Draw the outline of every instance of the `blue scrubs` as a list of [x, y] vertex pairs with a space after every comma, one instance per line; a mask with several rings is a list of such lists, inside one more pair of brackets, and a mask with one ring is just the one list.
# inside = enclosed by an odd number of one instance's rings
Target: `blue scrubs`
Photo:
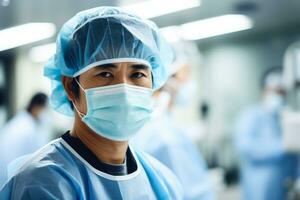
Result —
[[215, 199], [210, 181], [209, 180], [206, 164], [193, 143], [185, 134], [181, 128], [174, 122], [170, 116], [166, 114], [152, 119], [131, 141], [131, 144], [137, 148], [139, 148], [153, 156], [169, 168], [178, 178], [184, 190], [184, 199], [189, 200], [210, 200]]
[[91, 199], [126, 199], [130, 200], [139, 199], [182, 199], [181, 192], [182, 190], [176, 179], [170, 171], [156, 160], [142, 152], [133, 151], [130, 147], [127, 152], [126, 161], [128, 164], [126, 170], [118, 170], [114, 173], [120, 173], [125, 175], [110, 175], [111, 169], [96, 162], [92, 154], [87, 153], [88, 149], [76, 147], [63, 137], [53, 141], [32, 155], [26, 161], [9, 180], [0, 191], [1, 199], [7, 200], [32, 199], [80, 199], [84, 200]]
[[248, 200], [281, 200], [286, 199], [287, 186], [285, 182], [289, 179], [295, 179], [297, 172], [297, 155], [288, 154], [284, 152], [281, 131], [280, 120], [278, 115], [265, 112], [262, 107], [258, 105], [250, 108], [240, 116], [237, 125], [237, 130], [235, 140], [236, 146], [241, 159], [241, 176], [243, 195], [243, 199]]

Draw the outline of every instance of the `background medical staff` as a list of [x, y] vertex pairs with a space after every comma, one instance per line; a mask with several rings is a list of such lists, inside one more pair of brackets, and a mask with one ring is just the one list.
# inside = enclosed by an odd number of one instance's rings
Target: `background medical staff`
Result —
[[265, 73], [262, 82], [262, 99], [260, 103], [248, 109], [238, 118], [235, 142], [241, 161], [241, 179], [243, 195], [243, 199], [248, 200], [282, 200], [286, 199], [286, 194], [289, 180], [293, 180], [296, 176], [297, 172], [297, 156], [292, 154], [286, 153], [284, 150], [282, 135], [281, 118], [280, 114], [285, 103], [285, 92], [283, 86], [281, 68], [272, 68]]
[[44, 145], [49, 141], [49, 128], [50, 122], [48, 110], [48, 97], [43, 93], [36, 93], [31, 99], [26, 109], [20, 112], [9, 121], [0, 130], [0, 188], [7, 178], [7, 167], [10, 162], [19, 157], [33, 152]]

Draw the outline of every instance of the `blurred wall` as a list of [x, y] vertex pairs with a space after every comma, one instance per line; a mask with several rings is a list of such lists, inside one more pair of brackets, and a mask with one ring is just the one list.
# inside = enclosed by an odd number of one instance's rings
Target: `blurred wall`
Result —
[[14, 107], [16, 112], [25, 107], [26, 107], [31, 97], [37, 92], [44, 92], [49, 95], [50, 93], [50, 81], [46, 79], [43, 75], [43, 64], [41, 63], [33, 63], [28, 57], [28, 52], [26, 51], [20, 51], [18, 58], [17, 56], [15, 75], [16, 85], [15, 92], [16, 100]]

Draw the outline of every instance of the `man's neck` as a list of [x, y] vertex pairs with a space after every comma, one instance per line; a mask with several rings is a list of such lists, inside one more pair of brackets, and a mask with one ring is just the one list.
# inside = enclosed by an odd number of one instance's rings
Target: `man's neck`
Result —
[[96, 156], [98, 159], [105, 163], [112, 164], [122, 164], [124, 161], [126, 154], [128, 146], [128, 142], [126, 141], [122, 142], [109, 140], [95, 133], [90, 129], [82, 122], [75, 119], [75, 123], [73, 128], [70, 132], [71, 136], [79, 138]]

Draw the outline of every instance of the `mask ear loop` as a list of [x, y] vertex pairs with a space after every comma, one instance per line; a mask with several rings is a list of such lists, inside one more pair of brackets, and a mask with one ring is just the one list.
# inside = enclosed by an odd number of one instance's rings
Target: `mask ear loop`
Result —
[[78, 110], [73, 101], [72, 102], [73, 106], [80, 117], [82, 118], [86, 115], [84, 114]]
[[85, 90], [81, 85], [75, 76], [74, 78], [76, 82], [82, 90], [84, 93], [85, 91]]
[[[81, 118], [81, 119], [86, 115], [84, 114], [78, 110], [76, 106], [75, 105], [74, 101], [72, 101], [73, 106], [78, 114]], [[74, 77], [74, 78], [76, 82], [83, 91], [84, 93], [85, 91], [85, 90], [78, 81], [76, 77]]]

